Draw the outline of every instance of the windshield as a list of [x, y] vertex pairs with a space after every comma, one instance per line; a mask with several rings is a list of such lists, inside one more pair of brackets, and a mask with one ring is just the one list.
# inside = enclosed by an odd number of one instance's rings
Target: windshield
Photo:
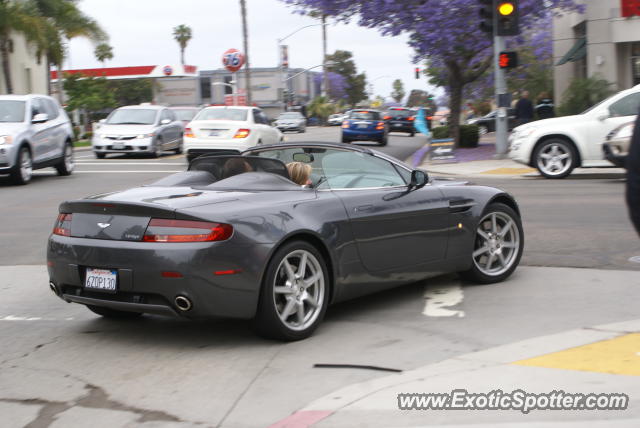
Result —
[[0, 101], [0, 122], [23, 122], [25, 118], [25, 101], [4, 100], [6, 101]]
[[586, 114], [593, 110], [602, 104], [617, 96], [617, 94], [600, 101], [593, 106], [582, 112], [581, 114]]
[[363, 120], [380, 120], [380, 114], [379, 112], [369, 111], [354, 111], [350, 113], [350, 119]]
[[284, 113], [279, 116], [278, 119], [300, 119], [302, 116], [298, 113]]
[[244, 109], [228, 108], [213, 108], [209, 109], [206, 109], [202, 111], [196, 116], [194, 120], [218, 120], [241, 121], [247, 121], [247, 114], [248, 110]]
[[390, 110], [388, 113], [389, 116], [396, 117], [405, 118], [413, 116], [413, 112], [406, 110]]
[[157, 112], [157, 110], [149, 109], [118, 109], [111, 113], [111, 114], [107, 119], [106, 123], [116, 125], [120, 124], [151, 125], [155, 123]]
[[185, 121], [191, 121], [196, 115], [198, 111], [199, 110], [193, 109], [174, 109], [176, 110], [172, 110], [176, 116], [178, 120]]

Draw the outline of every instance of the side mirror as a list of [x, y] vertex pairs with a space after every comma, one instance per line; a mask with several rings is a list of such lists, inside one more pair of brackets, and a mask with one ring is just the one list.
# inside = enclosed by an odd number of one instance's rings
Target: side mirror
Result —
[[600, 114], [597, 118], [599, 121], [603, 121], [611, 117], [610, 111], [608, 110], [604, 113]]
[[429, 178], [427, 173], [423, 171], [419, 170], [413, 170], [411, 176], [411, 181], [409, 185], [410, 188], [420, 188], [425, 186], [429, 182]]
[[33, 116], [32, 121], [32, 123], [36, 124], [43, 123], [48, 121], [48, 115], [44, 113], [40, 113]]
[[164, 119], [162, 120], [161, 120], [160, 124], [162, 125], [166, 125], [172, 122], [171, 121], [170, 119]]
[[102, 124], [106, 123], [106, 119], [103, 119], [99, 120], [99, 123]]

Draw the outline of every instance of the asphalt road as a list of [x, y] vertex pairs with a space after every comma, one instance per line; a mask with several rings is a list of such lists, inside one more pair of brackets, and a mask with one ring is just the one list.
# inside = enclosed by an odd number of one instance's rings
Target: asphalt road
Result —
[[[62, 178], [43, 170], [29, 186], [15, 187], [1, 183], [3, 229], [0, 236], [4, 251], [0, 252], [0, 407], [4, 426], [60, 427], [115, 426], [182, 427], [190, 426], [267, 427], [317, 398], [347, 385], [387, 374], [381, 371], [314, 367], [315, 363], [360, 364], [407, 370], [474, 351], [576, 328], [637, 318], [636, 303], [640, 297], [640, 281], [628, 257], [640, 253], [640, 245], [629, 224], [622, 201], [624, 183], [618, 178], [597, 177], [558, 181], [531, 179], [485, 180], [481, 183], [500, 185], [515, 194], [522, 207], [527, 240], [524, 264], [539, 266], [562, 266], [618, 268], [607, 276], [592, 276], [584, 269], [543, 269], [523, 267], [506, 283], [483, 287], [462, 283], [452, 274], [331, 307], [321, 328], [309, 340], [286, 344], [259, 339], [251, 332], [248, 322], [228, 321], [189, 322], [150, 316], [131, 322], [116, 322], [99, 318], [80, 305], [65, 304], [48, 292], [44, 250], [60, 201], [145, 184], [186, 167], [183, 157], [166, 156], [156, 160], [115, 158], [97, 161], [88, 152], [79, 152], [77, 174]], [[384, 151], [404, 159], [422, 145], [418, 137], [393, 136]], [[452, 316], [442, 316], [425, 306], [425, 296], [454, 296]], [[289, 136], [290, 141], [337, 141], [338, 129], [310, 129], [307, 134]]]

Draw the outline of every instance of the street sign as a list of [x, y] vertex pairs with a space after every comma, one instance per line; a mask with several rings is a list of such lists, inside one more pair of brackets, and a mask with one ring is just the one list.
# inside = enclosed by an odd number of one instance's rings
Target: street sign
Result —
[[[228, 95], [225, 95], [225, 105], [228, 106], [238, 105], [241, 106], [246, 106], [247, 104], [247, 100], [246, 95], [239, 95], [235, 96], [232, 94]], [[237, 99], [237, 103], [236, 104], [235, 99]]]
[[229, 49], [224, 53], [222, 58], [222, 62], [225, 68], [229, 71], [235, 73], [241, 69], [245, 62], [245, 55], [236, 49]]
[[451, 163], [456, 162], [455, 149], [455, 143], [453, 139], [439, 139], [437, 140], [433, 140], [430, 146], [429, 158], [431, 162], [447, 163]]

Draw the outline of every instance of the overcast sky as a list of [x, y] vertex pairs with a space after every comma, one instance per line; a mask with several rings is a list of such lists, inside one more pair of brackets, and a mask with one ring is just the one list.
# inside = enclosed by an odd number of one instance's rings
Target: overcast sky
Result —
[[[109, 43], [114, 49], [114, 58], [107, 66], [163, 65], [179, 64], [179, 48], [172, 36], [172, 28], [183, 23], [192, 28], [193, 38], [186, 49], [186, 62], [202, 70], [221, 68], [221, 54], [230, 47], [242, 50], [242, 35], [239, 0], [81, 0], [80, 6], [83, 11], [98, 21], [110, 37]], [[358, 69], [367, 73], [368, 81], [374, 84], [375, 94], [387, 96], [391, 93], [393, 79], [400, 78], [404, 83], [407, 94], [412, 89], [429, 89], [425, 79], [415, 80], [412, 51], [407, 45], [407, 36], [382, 37], [376, 30], [358, 27], [355, 23], [328, 25], [328, 46], [329, 54], [338, 49], [352, 51]], [[277, 40], [305, 25], [315, 24], [317, 20], [295, 14], [292, 9], [279, 0], [247, 0], [250, 44], [249, 50], [251, 65], [258, 67], [273, 67], [277, 65]], [[305, 68], [316, 66], [322, 62], [321, 26], [305, 29], [288, 39], [290, 66]], [[94, 57], [92, 43], [77, 38], [70, 43], [69, 61], [64, 68], [89, 68], [102, 66]]]

